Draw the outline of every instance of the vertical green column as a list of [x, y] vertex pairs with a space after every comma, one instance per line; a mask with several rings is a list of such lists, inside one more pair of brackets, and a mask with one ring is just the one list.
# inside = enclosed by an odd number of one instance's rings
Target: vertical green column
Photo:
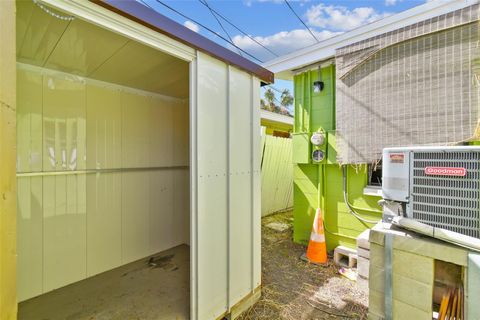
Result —
[[294, 241], [307, 244], [316, 210], [319, 206], [324, 213], [325, 200], [323, 193], [323, 185], [324, 165], [312, 163], [311, 158], [312, 148], [309, 139], [312, 133], [321, 129], [325, 131], [334, 129], [333, 106], [334, 65], [322, 69], [321, 79], [325, 84], [324, 90], [320, 92], [314, 92], [312, 84], [320, 78], [316, 69], [299, 74], [294, 77], [295, 115], [294, 146], [294, 187]]
[[318, 205], [318, 194], [317, 190], [318, 186], [318, 165], [306, 164], [294, 164], [294, 241], [303, 244], [307, 246], [316, 209]]
[[[328, 250], [333, 250], [337, 245], [355, 246], [355, 240], [358, 235], [370, 226], [360, 221], [350, 214], [343, 198], [343, 183], [342, 170], [336, 162], [335, 125], [335, 65], [321, 67], [321, 78], [318, 74], [318, 68], [296, 75], [294, 79], [295, 113], [294, 148], [294, 241], [298, 243], [307, 244], [308, 242], [316, 209], [320, 205], [324, 218], [327, 246]], [[349, 184], [349, 201], [358, 208], [364, 208], [360, 213], [368, 219], [380, 219], [379, 213], [372, 212], [380, 210], [377, 204], [380, 197], [363, 195], [363, 190], [367, 182], [367, 176], [366, 165], [356, 168], [350, 166], [348, 170]], [[326, 131], [328, 138], [327, 156], [328, 162], [321, 164], [312, 163], [310, 154], [312, 149], [309, 139], [312, 133], [321, 130]], [[313, 92], [313, 83], [320, 79], [324, 82], [324, 89], [319, 92]]]

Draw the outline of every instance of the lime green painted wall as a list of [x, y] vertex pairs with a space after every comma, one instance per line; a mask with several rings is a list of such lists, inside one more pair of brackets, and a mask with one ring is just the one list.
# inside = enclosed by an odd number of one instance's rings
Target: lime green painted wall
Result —
[[[335, 69], [333, 65], [328, 67], [322, 68], [321, 76], [319, 79], [317, 70], [304, 72], [295, 76], [294, 81], [295, 113], [294, 132], [298, 133], [305, 132], [314, 132], [321, 128], [326, 131], [335, 130], [335, 98], [334, 94], [335, 80]], [[324, 90], [317, 93], [313, 92], [313, 83], [320, 79], [325, 83]]]
[[261, 119], [261, 126], [264, 126], [266, 129], [265, 133], [269, 135], [272, 135], [274, 131], [281, 131], [289, 133], [292, 132], [293, 126], [289, 124], [285, 124], [271, 121], [265, 119]]
[[[356, 242], [356, 237], [367, 228], [371, 226], [360, 221], [349, 213], [343, 198], [343, 182], [342, 169], [336, 162], [335, 115], [335, 69], [333, 65], [322, 69], [321, 79], [325, 84], [324, 90], [318, 93], [313, 93], [313, 82], [318, 80], [318, 70], [308, 71], [294, 77], [295, 113], [294, 137], [293, 142], [294, 158], [294, 241], [307, 245], [309, 238], [316, 209], [320, 203], [324, 217], [328, 250], [332, 250], [339, 245], [354, 247]], [[367, 183], [367, 165], [353, 167], [349, 165], [347, 176], [348, 180], [349, 200], [362, 216], [370, 220], [381, 219], [380, 208], [377, 203], [380, 197], [363, 195], [363, 190]], [[315, 164], [310, 161], [310, 153], [312, 149], [309, 140], [311, 133], [323, 129], [327, 134], [327, 160], [320, 164]]]
[[[307, 244], [309, 239], [315, 213], [319, 201], [318, 192], [319, 187], [321, 191], [321, 206], [324, 217], [325, 230], [328, 250], [332, 250], [339, 245], [354, 247], [356, 237], [367, 228], [371, 226], [360, 221], [349, 213], [343, 198], [343, 180], [341, 167], [335, 164], [318, 165], [314, 164], [308, 165], [294, 165], [294, 241], [298, 243]], [[350, 203], [355, 206], [360, 214], [367, 219], [372, 220], [380, 219], [381, 214], [377, 212], [380, 208], [377, 203], [380, 197], [363, 195], [363, 189], [367, 182], [366, 165], [355, 168], [349, 165], [347, 176]], [[359, 210], [363, 207], [367, 210]]]

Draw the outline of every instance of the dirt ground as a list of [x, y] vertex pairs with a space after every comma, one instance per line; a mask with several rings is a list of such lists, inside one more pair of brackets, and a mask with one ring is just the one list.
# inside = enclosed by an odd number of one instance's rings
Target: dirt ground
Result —
[[[294, 320], [307, 319], [311, 320], [318, 319], [367, 319], [368, 295], [357, 288], [356, 283], [338, 274], [338, 267], [334, 265], [331, 258], [327, 266], [310, 265], [298, 258], [307, 250], [304, 246], [293, 243], [292, 238], [292, 225], [293, 217], [291, 211], [263, 218], [262, 223], [262, 296], [260, 301], [242, 315], [240, 319], [244, 320], [273, 319], [283, 319]], [[271, 228], [271, 224], [288, 227], [285, 231], [277, 231]]]

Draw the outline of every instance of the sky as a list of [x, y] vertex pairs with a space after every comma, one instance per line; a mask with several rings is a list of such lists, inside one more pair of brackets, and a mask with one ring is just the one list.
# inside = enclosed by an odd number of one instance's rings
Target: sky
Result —
[[[237, 48], [221, 39], [219, 35], [227, 39], [231, 38], [234, 44], [259, 60], [256, 60], [244, 53], [242, 55], [260, 64], [275, 58], [314, 44], [317, 42], [303, 24], [291, 11], [284, 0], [136, 0], [151, 6], [156, 10], [200, 34], [218, 43], [238, 52]], [[430, 0], [292, 0], [288, 0], [293, 9], [310, 29], [316, 38], [320, 41], [405, 10], [422, 4]], [[269, 49], [273, 54], [259, 45], [217, 16], [223, 25], [224, 31], [210, 11], [208, 7], [201, 2], [206, 2], [212, 8], [257, 41]], [[273, 86], [280, 90], [286, 88], [292, 91], [294, 87], [290, 81], [276, 80]], [[162, 5], [160, 1], [180, 12], [188, 18], [183, 17]], [[213, 33], [200, 25], [203, 25], [218, 34]]]

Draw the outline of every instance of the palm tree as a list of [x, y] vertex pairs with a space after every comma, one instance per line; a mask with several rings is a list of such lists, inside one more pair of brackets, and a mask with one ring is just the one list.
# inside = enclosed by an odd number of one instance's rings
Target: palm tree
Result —
[[275, 101], [274, 103], [275, 98], [275, 94], [271, 88], [267, 88], [264, 94], [264, 95], [266, 102], [266, 106], [267, 110], [274, 111], [275, 109]]
[[291, 95], [289, 90], [288, 89], [284, 89], [281, 94], [281, 105], [286, 108], [287, 108], [293, 104], [294, 100], [293, 96]]
[[277, 113], [286, 115], [290, 115], [289, 106], [293, 105], [294, 98], [293, 97], [288, 89], [284, 89], [281, 93], [280, 101], [276, 98], [275, 93], [271, 88], [267, 88], [264, 93], [264, 98], [260, 99], [260, 104], [261, 108], [269, 111]]

